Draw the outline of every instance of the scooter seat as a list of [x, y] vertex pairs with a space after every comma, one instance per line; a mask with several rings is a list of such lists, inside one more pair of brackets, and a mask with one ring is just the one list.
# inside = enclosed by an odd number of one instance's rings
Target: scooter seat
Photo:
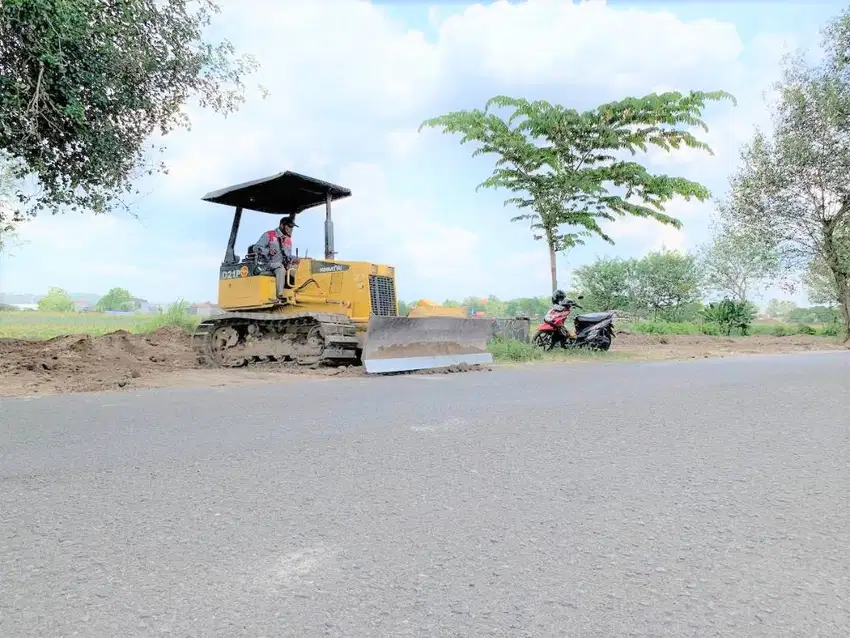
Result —
[[598, 323], [607, 319], [615, 314], [610, 311], [606, 312], [600, 312], [590, 313], [579, 315], [574, 319], [581, 323], [589, 324], [593, 324]]

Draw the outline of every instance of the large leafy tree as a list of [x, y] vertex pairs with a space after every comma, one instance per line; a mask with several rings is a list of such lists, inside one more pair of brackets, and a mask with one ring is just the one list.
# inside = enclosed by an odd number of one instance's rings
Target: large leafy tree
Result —
[[732, 202], [728, 214], [729, 220], [775, 246], [788, 269], [823, 268], [831, 279], [848, 337], [850, 332], [850, 236], [850, 72], [850, 13], [845, 11], [823, 30], [824, 56], [815, 63], [808, 62], [801, 53], [787, 57], [783, 76], [776, 86], [778, 96], [773, 108], [773, 129], [769, 135], [759, 130], [742, 155], [742, 165], [731, 181]]
[[[552, 288], [557, 288], [556, 255], [595, 235], [613, 244], [602, 224], [626, 216], [650, 218], [679, 228], [681, 222], [665, 213], [665, 204], [677, 196], [705, 200], [710, 194], [703, 185], [680, 177], [651, 173], [641, 164], [626, 157], [653, 146], [668, 151], [688, 147], [712, 153], [709, 147], [688, 129], [709, 130], [701, 118], [706, 102], [734, 98], [725, 91], [651, 94], [642, 98], [629, 98], [583, 112], [546, 102], [499, 96], [488, 101], [483, 110], [455, 111], [425, 121], [419, 128], [439, 128], [445, 133], [460, 134], [460, 144], [474, 143], [478, 146], [472, 155], [490, 154], [496, 158], [493, 173], [478, 187], [506, 189], [514, 194], [504, 204], [516, 206], [520, 211], [511, 221], [529, 221], [535, 238], [545, 240], [549, 251]], [[503, 118], [494, 109], [508, 111]]]
[[636, 261], [632, 259], [612, 258], [600, 258], [595, 261], [575, 269], [573, 273], [573, 286], [584, 294], [585, 300], [582, 305], [593, 310], [627, 310], [633, 306], [633, 279]]
[[771, 245], [752, 233], [744, 232], [721, 222], [715, 226], [711, 241], [699, 248], [699, 264], [706, 288], [725, 297], [729, 296], [734, 300], [741, 302], [748, 301], [749, 295], [758, 293], [780, 273], [780, 265], [778, 255]]
[[506, 306], [506, 316], [518, 316], [541, 317], [546, 313], [551, 306], [551, 302], [549, 297], [534, 297], [530, 298], [519, 298], [507, 301]]
[[783, 322], [788, 321], [790, 315], [797, 307], [794, 301], [774, 299], [769, 300], [765, 308], [765, 314], [768, 318], [778, 320]]
[[[816, 259], [810, 263], [802, 278], [803, 283], [806, 288], [809, 301], [816, 304], [823, 304], [831, 308], [837, 307], [843, 297], [843, 291], [839, 290], [834, 275], [823, 259]], [[841, 254], [840, 259], [850, 262], [850, 254]], [[849, 279], [846, 285], [850, 285]]]
[[131, 191], [134, 178], [164, 169], [162, 162], [149, 154], [151, 136], [189, 125], [182, 107], [191, 99], [197, 99], [201, 106], [226, 114], [237, 108], [244, 99], [243, 78], [256, 66], [251, 58], [235, 56], [232, 45], [226, 41], [216, 44], [205, 41], [203, 31], [218, 8], [214, 0], [3, 0], [0, 4], [0, 150], [13, 159], [16, 178], [35, 177], [38, 185], [34, 193], [18, 189], [19, 200], [30, 213], [80, 208], [100, 213], [115, 206]]
[[97, 302], [95, 308], [97, 312], [118, 311], [129, 311], [133, 309], [133, 298], [129, 291], [119, 287], [111, 289], [102, 297]]
[[696, 256], [670, 250], [663, 250], [649, 253], [642, 259], [635, 261], [633, 270], [634, 284], [633, 294], [635, 303], [639, 308], [651, 311], [655, 317], [661, 316], [667, 319], [681, 319], [680, 313], [685, 307], [697, 302], [701, 296], [699, 267]]
[[39, 299], [37, 303], [39, 311], [44, 312], [70, 312], [74, 310], [74, 303], [70, 296], [64, 289], [56, 287], [49, 287], [47, 295]]

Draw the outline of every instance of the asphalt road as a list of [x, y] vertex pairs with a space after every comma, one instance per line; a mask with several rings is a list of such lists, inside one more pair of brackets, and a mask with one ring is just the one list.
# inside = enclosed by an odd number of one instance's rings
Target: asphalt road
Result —
[[460, 375], [308, 380], [224, 389], [182, 389], [0, 401], [0, 636], [595, 636], [850, 636], [850, 355], [839, 353], [671, 363], [625, 363], [508, 369]]

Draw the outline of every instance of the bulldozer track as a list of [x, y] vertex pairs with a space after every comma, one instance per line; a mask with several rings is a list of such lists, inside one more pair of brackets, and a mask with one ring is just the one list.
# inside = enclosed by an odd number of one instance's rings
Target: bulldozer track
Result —
[[210, 367], [236, 367], [272, 361], [294, 361], [301, 365], [360, 365], [360, 347], [355, 325], [345, 316], [327, 313], [304, 313], [283, 315], [272, 313], [227, 313], [201, 322], [192, 336], [192, 345], [201, 364]]

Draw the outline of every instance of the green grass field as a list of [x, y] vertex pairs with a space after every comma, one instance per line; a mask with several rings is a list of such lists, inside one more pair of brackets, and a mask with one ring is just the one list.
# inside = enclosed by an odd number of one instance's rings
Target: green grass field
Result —
[[[0, 312], [0, 338], [31, 339], [46, 339], [69, 334], [87, 334], [95, 336], [119, 330], [140, 333], [148, 332], [164, 326], [177, 326], [192, 330], [199, 320], [188, 314], [186, 304], [175, 304], [167, 312], [153, 315], [115, 315], [95, 313], [50, 313], [19, 311]], [[701, 335], [718, 336], [716, 326], [710, 324], [645, 321], [632, 323], [618, 322], [616, 327], [638, 334], [676, 335]], [[835, 325], [813, 326], [790, 324], [757, 324], [750, 327], [750, 335], [788, 336], [800, 335], [837, 336], [839, 328]]]
[[95, 313], [49, 313], [20, 311], [16, 312], [0, 312], [0, 338], [32, 340], [41, 340], [69, 334], [86, 334], [97, 336], [120, 330], [136, 333], [145, 333], [167, 326], [181, 327], [189, 330], [199, 323], [197, 319], [186, 312], [186, 308], [176, 305], [164, 313], [145, 315], [115, 315]]

